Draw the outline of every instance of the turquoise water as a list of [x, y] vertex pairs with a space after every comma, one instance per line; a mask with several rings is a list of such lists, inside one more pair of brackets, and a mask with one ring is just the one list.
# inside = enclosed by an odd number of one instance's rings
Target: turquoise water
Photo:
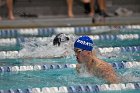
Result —
[[[104, 80], [94, 77], [83, 77], [79, 76], [75, 70], [76, 69], [70, 68], [64, 68], [66, 69], [61, 69], [36, 71], [30, 71], [18, 72], [16, 73], [12, 72], [0, 73], [0, 89], [6, 90], [11, 89], [15, 89], [20, 88], [22, 89], [40, 87], [38, 88], [46, 87], [50, 87], [71, 86], [78, 85], [97, 84], [104, 84], [105, 82]], [[51, 59], [43, 58], [45, 59], [37, 58], [23, 59], [19, 58], [15, 59], [0, 59], [0, 65], [3, 66], [12, 66], [29, 65], [33, 65], [40, 64], [38, 65], [47, 64], [63, 64], [72, 63], [76, 64], [76, 60], [74, 56], [72, 55], [67, 57], [61, 58], [55, 58]], [[115, 54], [115, 56], [107, 57], [103, 55], [98, 57], [110, 63], [114, 62], [131, 61], [129, 62], [135, 61], [139, 61], [140, 59], [140, 53], [139, 51], [137, 52], [128, 52], [122, 53], [124, 52], [119, 53], [113, 53], [109, 55], [113, 55]], [[140, 39], [136, 39], [138, 40], [112, 40], [108, 41], [108, 40], [101, 41], [99, 40], [95, 40], [96, 47], [113, 47], [120, 46], [118, 47], [125, 46], [139, 46], [140, 44]], [[133, 80], [133, 78], [128, 81], [125, 81], [121, 83], [134, 82], [140, 82], [140, 69], [136, 68], [134, 69], [125, 69], [117, 70], [118, 75], [121, 75], [126, 77], [129, 76], [129, 77], [133, 76], [135, 77]], [[103, 33], [106, 34], [133, 34], [139, 34], [140, 36], [140, 31], [136, 30], [132, 32], [126, 31], [125, 30], [120, 32], [120, 31], [112, 33]], [[127, 90], [123, 91], [111, 91], [110, 93], [114, 92], [115, 93], [131, 93], [131, 92], [135, 93], [139, 93], [139, 90]], [[24, 48], [24, 47], [17, 46], [15, 47], [11, 47], [12, 50], [18, 50]], [[0, 48], [0, 50], [3, 50], [5, 48]], [[8, 47], [7, 50], [9, 49], [10, 51], [10, 47]], [[105, 93], [109, 93], [108, 91], [106, 92], [102, 92]]]
[[[0, 89], [8, 90], [9, 89], [15, 89], [19, 88], [23, 89], [39, 87], [39, 88], [48, 87], [53, 87], [68, 86], [81, 85], [94, 84], [92, 85], [98, 84], [100, 85], [106, 82], [102, 80], [102, 79], [90, 77], [82, 77], [78, 75], [75, 69], [69, 68], [71, 69], [65, 68], [67, 69], [60, 69], [39, 71], [29, 71], [21, 72], [13, 73], [15, 72], [7, 73], [9, 72], [1, 74], [0, 77], [0, 85], [1, 83]], [[127, 72], [128, 74], [133, 74], [133, 77], [134, 75], [136, 79], [140, 77], [140, 69], [120, 69], [122, 70], [117, 70], [118, 74], [123, 76]], [[130, 80], [123, 83], [132, 82], [139, 82], [139, 80], [132, 80], [134, 79]], [[127, 76], [131, 77], [129, 75]], [[115, 92], [118, 93], [120, 92]]]
[[[0, 85], [1, 83], [0, 89], [15, 89], [19, 88], [24, 89], [29, 88], [40, 87], [38, 88], [47, 87], [53, 87], [68, 86], [79, 85], [96, 84], [102, 84], [106, 82], [102, 80], [94, 77], [83, 77], [79, 76], [75, 70], [75, 69], [70, 68], [72, 69], [65, 68], [67, 69], [57, 69], [53, 70], [37, 71], [29, 71], [14, 73], [15, 72], [1, 74], [0, 77]], [[134, 69], [128, 70], [130, 69], [124, 69], [122, 70], [117, 70], [117, 72], [121, 75], [122, 75], [127, 71], [128, 71], [134, 74], [132, 75], [136, 77], [140, 77], [140, 73], [138, 73], [139, 70]], [[132, 82], [131, 80], [128, 82]]]
[[[21, 72], [17, 74], [12, 74], [7, 73], [1, 76], [1, 80], [2, 80], [1, 83], [4, 79], [4, 81], [7, 81], [0, 84], [5, 85], [7, 85], [7, 87], [3, 86], [1, 86], [1, 89], [18, 88], [17, 87], [22, 89], [30, 87], [30, 88], [37, 87], [41, 87], [39, 88], [46, 87], [55, 87], [53, 86], [59, 87], [63, 85], [64, 86], [68, 86], [80, 84], [89, 84], [87, 83], [91, 84], [100, 83], [98, 82], [93, 78], [86, 77], [88, 78], [79, 77], [78, 75], [77, 75], [75, 70], [73, 69], [65, 69], [61, 70], [57, 70], [41, 71], [36, 71], [32, 72], [34, 71], [28, 72]], [[14, 83], [14, 87], [13, 85]]]

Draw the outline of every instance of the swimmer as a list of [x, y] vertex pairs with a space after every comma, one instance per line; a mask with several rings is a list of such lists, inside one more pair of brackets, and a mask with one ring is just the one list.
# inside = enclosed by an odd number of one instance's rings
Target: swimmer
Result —
[[[113, 68], [110, 64], [96, 57], [95, 53], [95, 49], [93, 47], [94, 44], [92, 39], [89, 37], [85, 35], [86, 36], [82, 36], [77, 39], [74, 44], [74, 50], [75, 54], [78, 64], [76, 65], [76, 69], [79, 74], [85, 72], [87, 72], [91, 77], [91, 75], [93, 76], [97, 76], [95, 77], [101, 78], [107, 81], [107, 83], [119, 83], [118, 80], [116, 73]], [[82, 70], [84, 69], [85, 71]]]
[[59, 45], [63, 42], [69, 41], [69, 37], [65, 34], [63, 33], [59, 33], [61, 34], [57, 34], [53, 41], [53, 45], [55, 46], [56, 45], [61, 46]]

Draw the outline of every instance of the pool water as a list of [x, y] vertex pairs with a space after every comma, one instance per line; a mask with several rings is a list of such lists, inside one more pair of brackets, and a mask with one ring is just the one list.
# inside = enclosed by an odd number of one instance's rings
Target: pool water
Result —
[[[69, 86], [82, 84], [102, 84], [106, 82], [100, 79], [86, 76], [82, 77], [78, 75], [75, 69], [71, 68], [66, 68], [64, 69], [52, 69], [48, 70], [34, 71], [12, 72], [8, 73], [10, 72], [1, 73], [0, 78], [0, 84], [3, 86], [0, 86], [0, 89], [15, 89], [19, 88], [24, 89], [28, 88], [41, 87], [39, 88], [46, 87], [59, 87], [63, 85], [64, 86]], [[127, 77], [128, 75], [130, 78], [130, 80], [124, 82], [139, 82], [140, 80], [140, 69], [136, 69], [136, 68], [134, 69], [126, 69], [116, 70], [119, 74], [120, 75]], [[56, 63], [64, 64], [66, 63], [65, 60], [62, 62], [58, 62]], [[76, 61], [70, 60], [72, 61], [74, 61], [70, 63], [76, 63]], [[47, 61], [46, 60], [46, 64], [49, 64], [51, 63], [47, 63]], [[132, 79], [136, 78], [135, 79], [135, 80]]]
[[[99, 78], [86, 76], [79, 76], [74, 68], [64, 68], [62, 69], [51, 69], [47, 70], [29, 71], [9, 72], [1, 72], [0, 75], [0, 90], [17, 89], [21, 89], [34, 88], [39, 87], [37, 88], [50, 87], [58, 87], [65, 86], [84, 85], [91, 84], [95, 85], [98, 84], [100, 85], [106, 83], [105, 81]], [[34, 65], [55, 64], [75, 64], [77, 63], [71, 46], [73, 43], [69, 44], [71, 48], [61, 48], [70, 51], [70, 55], [60, 58], [34, 58], [34, 56], [31, 58], [5, 58], [7, 59], [1, 58], [0, 61], [0, 66], [13, 66]], [[35, 56], [39, 56], [48, 52], [45, 49], [45, 44], [51, 44], [50, 43], [53, 37], [48, 37], [47, 42], [46, 41], [38, 44], [39, 45], [35, 46], [38, 42], [38, 41], [34, 39], [26, 40], [24, 42], [20, 42], [20, 44], [12, 47], [8, 46], [5, 48], [1, 46], [0, 45], [0, 50], [3, 51], [14, 50], [18, 51], [25, 50], [29, 50], [30, 53], [24, 53], [29, 51], [25, 51], [22, 53], [29, 54], [34, 54]], [[102, 59], [110, 63], [117, 62], [115, 63], [123, 62], [127, 62], [140, 61], [140, 51], [132, 51], [118, 52], [114, 51], [116, 52], [101, 54], [100, 52], [97, 56]], [[96, 47], [96, 49], [100, 48], [109, 47], [117, 47], [140, 46], [140, 38], [136, 38], [138, 39], [132, 39], [122, 40], [116, 39], [118, 40], [104, 40], [106, 39], [100, 40], [94, 40]], [[132, 68], [116, 69], [117, 73], [122, 76], [126, 78], [128, 77], [129, 78], [125, 80], [121, 83], [128, 83], [130, 82], [135, 83], [139, 83], [140, 81], [140, 71], [139, 67], [135, 67], [137, 68]], [[95, 34], [98, 35], [114, 35], [123, 34], [121, 35], [130, 34], [136, 34], [140, 36], [140, 32], [139, 30], [127, 31], [125, 29], [121, 31], [120, 30], [118, 31], [100, 34]], [[133, 93], [139, 93], [139, 90], [126, 90], [122, 91], [106, 91], [101, 93], [113, 93], [111, 92], [118, 93]], [[57, 46], [56, 48], [49, 45], [49, 48], [48, 47], [48, 45], [46, 45], [49, 50], [50, 48], [49, 52], [55, 53], [53, 49], [57, 49]], [[37, 49], [40, 49], [43, 48], [43, 49], [37, 52]], [[77, 38], [77, 36], [73, 35], [70, 35], [75, 37], [73, 38]]]

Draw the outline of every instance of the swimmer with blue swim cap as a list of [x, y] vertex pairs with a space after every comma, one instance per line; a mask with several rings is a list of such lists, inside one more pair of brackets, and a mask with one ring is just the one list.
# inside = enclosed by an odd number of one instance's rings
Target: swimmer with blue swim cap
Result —
[[86, 36], [82, 36], [80, 37], [75, 41], [74, 46], [75, 48], [84, 49], [82, 50], [92, 51], [93, 47], [93, 41], [90, 37]]
[[118, 83], [118, 79], [116, 73], [113, 68], [110, 64], [96, 57], [97, 56], [93, 53], [95, 53], [94, 44], [93, 40], [88, 36], [86, 35], [82, 36], [81, 36], [77, 39], [76, 40], [74, 43], [74, 50], [75, 54], [78, 64], [76, 65], [76, 69], [79, 74], [85, 72], [86, 72], [90, 75], [95, 76], [101, 78], [102, 78], [108, 82], [109, 83]]

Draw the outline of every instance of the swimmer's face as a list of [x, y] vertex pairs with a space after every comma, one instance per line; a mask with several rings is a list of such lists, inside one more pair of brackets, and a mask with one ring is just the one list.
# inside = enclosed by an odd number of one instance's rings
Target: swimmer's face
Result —
[[89, 51], [84, 50], [77, 48], [74, 49], [74, 50], [76, 58], [78, 63], [83, 63], [88, 61], [88, 57], [89, 57], [88, 53]]
[[78, 62], [79, 63], [83, 63], [85, 58], [84, 55], [84, 50], [77, 48], [74, 49], [74, 50], [76, 58]]

